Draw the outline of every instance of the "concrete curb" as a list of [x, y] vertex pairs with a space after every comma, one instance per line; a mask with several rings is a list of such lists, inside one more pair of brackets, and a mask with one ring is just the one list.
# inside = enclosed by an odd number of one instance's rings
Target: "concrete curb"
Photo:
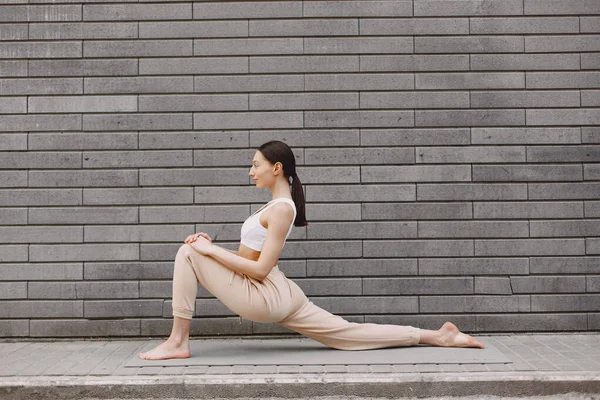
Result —
[[570, 393], [600, 394], [600, 373], [561, 372], [499, 373], [465, 373], [394, 374], [279, 374], [275, 376], [239, 375], [137, 376], [108, 376], [10, 377], [0, 378], [0, 396], [3, 400], [46, 399], [60, 398], [65, 400], [86, 398], [101, 399], [123, 399], [194, 398], [198, 399], [223, 398], [265, 398], [269, 397], [292, 398], [307, 398], [319, 396], [412, 397], [489, 395], [504, 396], [537, 396]]

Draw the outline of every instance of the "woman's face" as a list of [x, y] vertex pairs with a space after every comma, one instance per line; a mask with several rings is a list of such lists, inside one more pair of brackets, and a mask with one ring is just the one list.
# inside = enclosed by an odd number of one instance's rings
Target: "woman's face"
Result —
[[260, 188], [270, 187], [274, 181], [275, 181], [276, 177], [273, 173], [275, 167], [265, 158], [260, 151], [256, 151], [252, 161], [252, 166], [249, 172], [249, 174], [253, 179], [257, 187]]

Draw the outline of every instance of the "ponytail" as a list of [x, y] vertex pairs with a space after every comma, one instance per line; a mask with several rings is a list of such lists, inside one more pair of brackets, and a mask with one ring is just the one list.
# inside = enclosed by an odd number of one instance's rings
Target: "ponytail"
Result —
[[305, 200], [302, 185], [297, 175], [295, 174], [291, 177], [292, 181], [292, 188], [291, 190], [292, 198], [295, 204], [297, 213], [296, 218], [294, 222], [294, 226], [307, 226], [308, 224], [306, 220], [305, 207]]

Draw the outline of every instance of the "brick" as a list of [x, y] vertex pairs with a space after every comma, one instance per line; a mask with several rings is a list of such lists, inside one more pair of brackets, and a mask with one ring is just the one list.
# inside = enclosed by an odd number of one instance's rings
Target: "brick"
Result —
[[507, 277], [483, 277], [475, 276], [474, 279], [474, 293], [479, 294], [512, 295], [511, 284], [511, 280]]
[[596, 238], [586, 238], [585, 241], [586, 250], [586, 254], [600, 254], [600, 241]]
[[473, 71], [482, 70], [504, 70], [508, 71], [537, 70], [564, 70], [566, 69], [579, 70], [579, 55], [575, 54], [481, 54], [471, 54], [471, 68]]
[[81, 153], [77, 152], [2, 152], [0, 155], [0, 166], [3, 168], [22, 168], [81, 168]]
[[406, 182], [457, 181], [471, 181], [471, 168], [468, 166], [399, 166], [392, 165], [388, 166], [361, 166], [361, 182], [365, 183], [382, 182], [396, 183], [397, 182]]
[[0, 187], [8, 188], [9, 187], [27, 187], [27, 171], [23, 170], [24, 171], [0, 171]]
[[244, 202], [257, 202], [263, 204], [272, 199], [267, 193], [257, 191], [254, 187], [246, 185], [237, 187], [231, 186], [216, 186], [196, 188], [195, 189], [194, 197], [195, 203], [239, 203], [242, 198]]
[[269, 128], [298, 128], [303, 127], [303, 116], [302, 112], [240, 112], [218, 113], [194, 113], [194, 129], [249, 129], [260, 128], [264, 129]]
[[510, 72], [494, 72], [490, 73], [482, 72], [480, 73], [438, 73], [416, 74], [415, 83], [417, 89], [510, 89], [517, 89], [525, 87], [525, 77], [524, 73]]
[[[588, 325], [588, 329], [598, 330], [600, 326], [600, 313], [588, 313], [589, 320]], [[585, 329], [580, 329], [581, 332]]]
[[0, 208], [0, 225], [23, 225], [27, 224], [27, 216], [28, 208], [17, 208], [12, 207], [8, 208]]
[[251, 19], [274, 18], [300, 18], [303, 16], [302, 11], [303, 5], [301, 1], [289, 1], [281, 2], [271, 1], [267, 2], [254, 1], [250, 2], [241, 2], [237, 3], [235, 8], [229, 4], [217, 2], [216, 3], [202, 2], [193, 4], [193, 19]]
[[29, 39], [28, 28], [28, 24], [3, 24], [0, 30], [0, 40], [12, 41], [16, 41], [25, 40]]
[[191, 56], [193, 53], [193, 45], [192, 40], [144, 40], [138, 39], [136, 40], [102, 41], [85, 41], [83, 51], [83, 57], [92, 57], [96, 58], [105, 57], [140, 57], [171, 56], [175, 57], [184, 56]]
[[305, 18], [296, 20], [279, 19], [250, 20], [248, 25], [244, 24], [248, 29], [248, 36], [266, 36], [270, 37], [287, 36], [334, 36], [355, 35], [359, 35], [358, 22], [356, 19], [312, 19]]
[[91, 131], [101, 131], [146, 130], [173, 130], [192, 129], [192, 116], [190, 113], [184, 114], [157, 114], [115, 114], [93, 115], [83, 115], [83, 129]]
[[583, 255], [585, 250], [584, 241], [580, 239], [530, 239], [520, 238], [522, 239], [475, 240], [475, 255], [480, 256], [533, 256], [556, 255]]
[[83, 242], [83, 232], [82, 227], [43, 226], [27, 226], [25, 227], [0, 227], [0, 240], [5, 243], [28, 243], [32, 242], [39, 243], [58, 243]]
[[473, 255], [473, 244], [472, 240], [446, 240], [442, 241], [430, 240], [363, 240], [363, 257], [421, 257], [434, 256], [438, 257], [447, 256]]
[[33, 40], [40, 39], [62, 40], [69, 39], [129, 39], [138, 37], [138, 24], [134, 22], [122, 23], [89, 23], [80, 23], [36, 23], [30, 24], [29, 31], [29, 38]]
[[579, 33], [579, 17], [574, 17], [506, 17], [502, 18], [470, 18], [470, 34], [541, 34], [564, 33]]
[[77, 225], [104, 224], [127, 224], [138, 223], [138, 207], [67, 207], [41, 208], [29, 207], [29, 224], [60, 224], [64, 225], [71, 224]]
[[444, 127], [453, 126], [484, 126], [493, 125], [508, 126], [523, 125], [525, 122], [525, 114], [524, 110], [498, 109], [492, 110], [469, 110], [415, 111], [415, 125], [420, 127], [423, 126], [440, 126]]
[[305, 259], [319, 258], [362, 257], [362, 246], [360, 241], [354, 241], [348, 240], [343, 242], [333, 241], [312, 241], [286, 242], [285, 246], [282, 251], [282, 258], [295, 258]]
[[112, 299], [125, 298], [139, 298], [138, 281], [119, 281], [115, 282], [76, 282], [77, 298], [84, 299], [104, 299], [108, 298]]
[[249, 206], [245, 205], [228, 205], [224, 206], [143, 206], [139, 208], [140, 223], [181, 223], [204, 222], [242, 222], [251, 214]]
[[226, 184], [237, 185], [248, 183], [247, 169], [235, 169], [229, 168], [224, 171], [216, 169], [208, 169], [199, 174], [197, 169], [192, 168], [188, 169], [153, 169], [140, 171], [139, 184], [143, 186], [185, 186], [192, 185], [196, 186]]
[[303, 54], [304, 43], [302, 38], [256, 38], [228, 39], [194, 39], [193, 44], [193, 56], [200, 56], [229, 55], [231, 56], [240, 55], [283, 54]]
[[556, 237], [567, 236], [571, 237], [594, 236], [600, 236], [600, 226], [597, 220], [561, 220], [559, 221], [530, 221], [530, 235], [533, 237]]
[[285, 56], [269, 57], [251, 56], [249, 60], [249, 72], [253, 74], [260, 73], [298, 73], [353, 72], [359, 71], [359, 55], [353, 55], [349, 56], [341, 55], [307, 55], [305, 56]]
[[537, 109], [527, 109], [526, 113], [527, 125], [600, 125], [600, 109], [594, 108], [580, 108], [578, 109], [555, 109], [551, 110]]
[[29, 326], [30, 320], [6, 320], [0, 320], [0, 337], [26, 337], [30, 335]]
[[[137, 75], [138, 71], [138, 59], [102, 59], [96, 60], [73, 59], [69, 60], [29, 60], [29, 76], [111, 76], [116, 76]], [[87, 83], [86, 85], [86, 93], [87, 91]]]
[[28, 97], [28, 111], [35, 113], [60, 113], [111, 112], [127, 112], [138, 111], [137, 102], [137, 96], [62, 96], [58, 97]]
[[419, 301], [419, 311], [428, 313], [439, 312], [457, 312], [466, 313], [470, 312], [485, 313], [520, 312], [530, 312], [529, 296], [525, 295], [497, 296], [475, 296], [420, 296]]
[[156, 317], [162, 315], [163, 300], [86, 300], [84, 318], [120, 317]]
[[321, 149], [304, 149], [304, 163], [307, 165], [324, 165], [347, 164], [389, 164], [410, 163], [414, 162], [414, 153], [412, 149], [404, 148], [388, 148], [382, 147], [376, 148], [363, 147], [359, 148]]
[[517, 127], [515, 128], [473, 128], [471, 134], [472, 138], [470, 143], [475, 144], [560, 144], [558, 143], [569, 144], [580, 143], [581, 138], [580, 128], [565, 127], [555, 128], [521, 128]]
[[[234, 317], [230, 318], [198, 318], [191, 321], [190, 334], [195, 336], [202, 335], [218, 335], [224, 332], [230, 332], [234, 334], [245, 335], [251, 334], [253, 326], [255, 327], [259, 323], [247, 324], [239, 324], [239, 318]], [[144, 336], [168, 336], [172, 328], [172, 320], [145, 318], [141, 320], [141, 334]], [[278, 326], [274, 324], [267, 324], [267, 326]], [[189, 369], [191, 367], [186, 367], [186, 374]]]
[[434, 294], [438, 295], [445, 294], [468, 294], [473, 293], [473, 277], [456, 278], [391, 278], [363, 278], [363, 295], [423, 295]]
[[570, 146], [534, 146], [528, 147], [528, 151], [527, 158], [528, 162], [549, 162], [553, 161], [570, 162], [589, 162], [600, 161], [600, 150], [597, 146], [575, 145]]
[[414, 201], [416, 198], [416, 189], [415, 185], [408, 185], [325, 185], [323, 186], [313, 185], [306, 187], [305, 192], [306, 201], [311, 202], [342, 202], [389, 201]]
[[595, 16], [597, 17], [580, 17], [580, 29], [581, 33], [600, 33], [600, 17]]
[[194, 234], [194, 226], [190, 224], [185, 225], [144, 225], [86, 226], [84, 228], [85, 242], [159, 242], [182, 241], [188, 236]]
[[361, 139], [361, 145], [368, 146], [378, 145], [399, 146], [434, 145], [470, 144], [470, 128], [465, 128], [443, 129], [444, 128], [422, 129], [414, 129], [379, 129], [375, 130], [361, 129], [360, 133]]
[[270, 140], [280, 140], [292, 147], [322, 147], [355, 146], [360, 145], [360, 135], [358, 129], [317, 130], [319, 129], [308, 129], [304, 130], [254, 130], [249, 133], [249, 147], [258, 147], [262, 144]]
[[27, 99], [24, 97], [5, 97], [0, 99], [0, 114], [25, 113], [27, 112]]
[[527, 88], [538, 89], [563, 88], [596, 88], [600, 82], [600, 72], [554, 72], [550, 73], [540, 72], [528, 72], [526, 78], [527, 84]]
[[[228, 73], [247, 74], [249, 70], [249, 63], [247, 57], [212, 57], [208, 58], [162, 58], [140, 59], [139, 64], [139, 68], [140, 74], [148, 75], [175, 74], [183, 75], [184, 74], [221, 74]], [[161, 77], [162, 80], [169, 81], [175, 77]], [[160, 78], [146, 78], [155, 80]], [[192, 87], [188, 92], [193, 92]], [[190, 82], [193, 77], [189, 77]]]
[[140, 320], [130, 319], [125, 320], [33, 320], [30, 322], [31, 326], [30, 337], [109, 337], [138, 336], [141, 334], [140, 329]]
[[317, 127], [321, 128], [330, 127], [404, 127], [416, 125], [415, 124], [413, 111], [397, 111], [306, 111], [304, 121], [305, 127]]
[[63, 299], [61, 300], [77, 299], [76, 284], [73, 282], [28, 282], [28, 298], [31, 299]]
[[600, 35], [564, 35], [562, 36], [529, 36], [525, 37], [525, 52], [581, 52], [600, 51]]
[[0, 115], [0, 132], [14, 132], [37, 131], [58, 131], [81, 130], [82, 126], [82, 119], [81, 115], [73, 114], [49, 115], [39, 114], [41, 115], [31, 114], [26, 115], [14, 115], [4, 116]]
[[359, 107], [359, 102], [358, 93], [291, 93], [287, 94], [249, 94], [249, 110], [316, 110], [325, 108], [330, 109], [355, 109]]
[[583, 107], [600, 107], [600, 90], [588, 90], [584, 91], [581, 91], [581, 102]]
[[449, 203], [362, 203], [361, 215], [363, 220], [412, 220], [435, 219], [472, 219], [471, 204], [466, 202], [462, 203], [451, 202]]
[[523, 108], [546, 107], [580, 107], [580, 95], [579, 91], [494, 91], [492, 92], [471, 92], [471, 107], [476, 108]]
[[192, 15], [192, 8], [191, 4], [177, 3], [170, 3], [166, 4], [113, 4], [109, 5], [105, 4], [101, 5], [83, 4], [83, 21], [107, 21], [130, 20], [138, 21], [143, 20], [168, 20], [191, 19]]
[[83, 316], [83, 301], [35, 301], [20, 300], [16, 301], [3, 301], [3, 306], [0, 310], [0, 318], [45, 318], [51, 317], [58, 318], [71, 318]]
[[401, 20], [400, 24], [398, 19], [385, 19], [370, 18], [359, 20], [360, 26], [360, 35], [430, 35], [434, 34], [457, 35], [469, 33], [469, 20], [466, 18], [413, 18]]
[[0, 22], [20, 22], [67, 21], [82, 21], [82, 9], [81, 5], [21, 5], [17, 6], [9, 5], [3, 5], [3, 11], [0, 17]]
[[360, 72], [392, 72], [396, 71], [401, 72], [430, 71], [469, 71], [469, 55], [360, 55]]
[[589, 69], [597, 69], [600, 64], [600, 53], [582, 53], [581, 55], [580, 53], [581, 63], [581, 68], [582, 70]]
[[554, 294], [552, 295], [531, 295], [531, 311], [538, 312], [569, 311], [597, 311], [600, 307], [600, 296], [595, 294], [563, 295]]
[[582, 127], [581, 130], [582, 143], [600, 143], [600, 127]]
[[498, 182], [503, 181], [512, 182], [521, 181], [525, 182], [536, 181], [577, 180], [582, 180], [582, 171], [580, 166], [574, 165], [533, 165], [523, 166], [501, 165], [496, 166], [480, 165], [472, 165], [473, 176], [472, 180], [475, 182]]
[[527, 185], [523, 184], [481, 184], [475, 183], [471, 184], [467, 183], [462, 184], [418, 184], [418, 200], [516, 200], [518, 199], [523, 200], [527, 199]]
[[330, 295], [345, 296], [358, 296], [362, 295], [362, 283], [361, 278], [348, 278], [326, 279], [318, 278], [320, 279], [301, 279], [295, 281], [304, 293], [308, 296], [316, 296], [323, 293], [326, 293]]
[[306, 204], [306, 214], [310, 216], [311, 221], [357, 221], [361, 220], [361, 213], [360, 204], [351, 204]]
[[[27, 299], [27, 282], [15, 282], [13, 283], [0, 283], [0, 299]], [[354, 294], [361, 294], [359, 285], [359, 293]]]
[[484, 146], [486, 147], [469, 146], [465, 147], [446, 146], [444, 147], [418, 147], [415, 149], [416, 153], [416, 163], [479, 163], [484, 162], [488, 163], [497, 162], [526, 162], [525, 149], [523, 146], [504, 146], [500, 147]]
[[307, 228], [307, 239], [352, 239], [405, 238], [417, 238], [417, 226], [416, 222], [346, 222], [342, 224], [335, 222], [330, 223], [324, 222], [317, 222], [310, 224]]
[[600, 201], [586, 201], [584, 202], [585, 212], [585, 217], [599, 217], [600, 215]]
[[53, 262], [70, 261], [88, 261], [123, 260], [135, 260], [139, 259], [139, 244], [121, 244], [116, 245], [114, 244], [88, 244], [44, 245], [30, 244], [30, 261], [36, 262], [47, 261]]
[[8, 42], [4, 43], [0, 42], [0, 57], [5, 58], [77, 58], [82, 56], [82, 43], [78, 41], [76, 42], [62, 41], [64, 42]]
[[497, 237], [525, 237], [529, 236], [529, 226], [528, 221], [459, 221], [431, 222], [425, 221], [418, 223], [419, 227], [418, 237], [445, 238], [450, 237], [457, 238], [470, 237], [474, 238]]
[[600, 180], [600, 165], [596, 164], [584, 164], [584, 180]]
[[79, 132], [75, 133], [63, 132], [57, 133], [30, 133], [28, 136], [28, 150], [72, 150], [105, 149], [136, 149], [138, 141], [137, 133], [120, 133], [116, 132], [106, 133], [86, 133]]
[[523, 14], [523, 3], [519, 0], [470, 0], [450, 1], [438, 0], [421, 0], [415, 3], [414, 12], [414, 16], [446, 16], [495, 15], [519, 15]]
[[586, 279], [586, 291], [589, 292], [600, 292], [600, 276], [596, 275], [592, 276], [587, 276]]
[[[0, 61], [0, 77], [20, 77], [27, 76], [27, 67], [28, 59], [23, 61]], [[6, 80], [0, 80], [0, 84], [4, 87], [7, 82]], [[3, 89], [2, 93], [5, 94], [4, 89]]]
[[143, 112], [200, 111], [228, 111], [249, 110], [247, 94], [234, 94], [230, 95], [139, 95], [139, 111]]
[[510, 277], [511, 285], [513, 293], [549, 293], [582, 292], [586, 292], [586, 283], [585, 276], [529, 276], [527, 277]]
[[248, 131], [220, 131], [218, 132], [173, 132], [165, 133], [143, 132], [139, 132], [139, 149], [163, 149], [172, 148], [176, 149], [189, 148], [201, 148], [205, 149], [210, 148], [248, 147]]
[[109, 167], [122, 168], [155, 167], [165, 167], [188, 166], [192, 165], [192, 150], [162, 150], [138, 151], [109, 151], [105, 152], [97, 151], [83, 153], [83, 168], [105, 168]]
[[585, 182], [583, 183], [532, 183], [528, 184], [528, 197], [530, 200], [553, 199], [566, 199], [570, 200], [581, 199], [595, 199], [600, 189], [600, 184], [596, 182]]
[[406, 259], [371, 259], [317, 260], [307, 260], [307, 276], [319, 276], [323, 277], [344, 276], [358, 276], [389, 275], [393, 276], [404, 275], [417, 275], [417, 261]]
[[413, 40], [409, 37], [352, 37], [350, 38], [339, 37], [335, 38], [304, 38], [304, 53], [317, 54], [337, 54], [335, 53], [348, 54], [379, 53], [413, 53]]
[[396, 109], [401, 108], [413, 109], [444, 108], [469, 108], [469, 92], [389, 92], [385, 93], [377, 92], [360, 92], [360, 108], [366, 109], [373, 108], [392, 108]]
[[415, 53], [502, 53], [511, 53], [515, 52], [519, 53], [524, 51], [524, 42], [521, 37], [507, 36], [455, 36], [451, 37], [437, 36], [429, 36], [425, 37], [414, 37]]
[[351, 2], [341, 1], [312, 1], [303, 3], [303, 17], [368, 17], [391, 16], [412, 16], [412, 1], [400, 0], [402, 1], [355, 1]]
[[336, 315], [341, 314], [352, 314], [359, 313], [380, 314], [403, 313], [418, 313], [418, 300], [416, 296], [396, 297], [393, 296], [379, 297], [358, 296], [360, 297], [346, 297], [342, 298], [324, 297], [314, 297], [310, 299], [314, 304]]
[[189, 204], [193, 202], [193, 188], [181, 187], [173, 188], [129, 188], [107, 189], [91, 189], [84, 188], [83, 193], [83, 202], [87, 205], [124, 204], [132, 204], [136, 205], [149, 204]]
[[97, 93], [109, 93], [113, 94], [120, 93], [151, 93], [174, 92], [193, 92], [193, 77], [136, 77], [134, 78], [85, 78], [85, 90], [86, 94]]
[[596, 14], [600, 13], [600, 6], [595, 0], [524, 0], [524, 14], [536, 14], [540, 15], [549, 14]]
[[170, 21], [166, 22], [139, 22], [139, 38], [187, 38], [210, 37], [247, 37], [249, 28], [247, 21]]
[[330, 184], [356, 183], [360, 182], [360, 166], [355, 166], [353, 167], [330, 167], [325, 171], [320, 167], [297, 167], [297, 174], [302, 177], [302, 184], [321, 184], [332, 183]]
[[266, 92], [289, 91], [304, 91], [304, 77], [300, 75], [245, 75], [243, 76], [198, 76], [194, 77], [194, 92]]
[[487, 258], [480, 257], [476, 258], [419, 258], [419, 275], [525, 275], [529, 274], [529, 263], [527, 258]]
[[34, 79], [28, 78], [26, 79], [0, 79], [0, 92], [4, 95], [33, 95], [56, 94], [79, 94], [83, 93], [83, 86], [82, 79], [78, 78], [66, 78]]
[[0, 203], [4, 206], [39, 206], [62, 205], [78, 205], [82, 204], [82, 193], [81, 189], [9, 189], [5, 190], [0, 190]]
[[587, 328], [587, 319], [585, 314], [568, 314], [564, 313], [556, 314], [534, 314], [528, 313], [520, 315], [516, 314], [498, 315], [477, 315], [477, 331], [502, 332], [531, 331], [537, 332], [550, 331], [585, 331]]
[[85, 262], [84, 280], [117, 280], [172, 279], [173, 273], [173, 260], [164, 263], [158, 262], [127, 262], [125, 261], [100, 263], [94, 262]]
[[327, 91], [350, 90], [399, 90], [414, 89], [414, 74], [337, 74], [333, 75], [329, 74], [321, 74], [317, 75], [306, 75], [305, 90], [310, 91]]
[[[28, 261], [28, 245], [0, 245], [0, 262], [23, 262]], [[6, 273], [7, 265], [3, 264], [2, 269], [0, 269], [0, 274]]]

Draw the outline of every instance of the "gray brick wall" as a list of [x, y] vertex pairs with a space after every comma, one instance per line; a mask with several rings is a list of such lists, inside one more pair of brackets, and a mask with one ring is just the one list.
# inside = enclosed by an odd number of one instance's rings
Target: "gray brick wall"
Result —
[[[600, 2], [593, 0], [207, 1], [157, 1], [145, 5], [122, 1], [0, 0], [0, 336], [10, 337], [156, 336], [169, 334], [173, 259], [182, 241], [192, 232], [209, 231], [223, 247], [236, 248], [242, 221], [270, 197], [252, 186], [247, 174], [255, 147], [271, 139], [285, 140], [294, 150], [306, 195], [309, 227], [294, 228], [280, 260], [281, 269], [317, 304], [351, 321], [401, 324], [436, 329], [448, 319], [470, 332], [598, 330], [600, 307]], [[200, 285], [193, 335], [291, 333], [272, 324], [237, 323], [236, 316]]]

